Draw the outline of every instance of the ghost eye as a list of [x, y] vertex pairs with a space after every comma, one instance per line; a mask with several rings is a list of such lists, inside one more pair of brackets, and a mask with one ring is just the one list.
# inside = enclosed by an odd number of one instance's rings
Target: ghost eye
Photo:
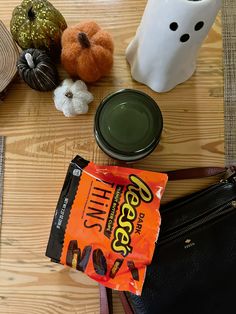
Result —
[[171, 27], [169, 28], [173, 31], [176, 31], [178, 28], [178, 23], [174, 22], [172, 22], [169, 27]]
[[194, 29], [196, 30], [194, 31], [198, 31], [202, 29], [204, 25], [204, 23], [205, 22], [201, 21], [196, 24]]

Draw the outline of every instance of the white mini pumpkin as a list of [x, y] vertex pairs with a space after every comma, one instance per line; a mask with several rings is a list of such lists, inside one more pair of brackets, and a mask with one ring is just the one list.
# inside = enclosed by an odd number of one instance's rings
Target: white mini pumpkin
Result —
[[59, 87], [54, 90], [54, 101], [56, 109], [63, 112], [66, 117], [71, 117], [80, 114], [86, 114], [88, 111], [88, 104], [92, 102], [94, 99], [93, 95], [89, 92], [85, 83], [80, 80], [74, 81], [70, 79], [65, 79]]

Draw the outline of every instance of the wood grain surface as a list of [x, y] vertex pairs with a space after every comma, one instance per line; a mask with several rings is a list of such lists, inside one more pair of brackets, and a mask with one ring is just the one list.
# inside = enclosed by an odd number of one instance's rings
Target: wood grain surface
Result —
[[2, 21], [0, 19], [0, 39], [1, 37], [0, 44], [0, 90], [0, 99], [3, 99], [6, 93], [8, 85], [10, 84], [15, 77], [17, 73], [16, 64], [17, 61], [19, 56], [19, 50], [10, 33]]
[[[162, 171], [180, 168], [200, 166], [224, 166], [224, 120], [222, 62], [221, 18], [219, 16], [200, 52], [196, 74], [189, 80], [168, 93], [162, 94], [154, 93], [147, 87], [132, 81], [124, 53], [127, 46], [134, 35], [141, 18], [146, 2], [145, 0], [53, 0], [51, 1], [62, 13], [70, 26], [84, 19], [94, 19], [113, 34], [115, 45], [114, 67], [109, 76], [89, 87], [95, 98], [87, 115], [68, 119], [55, 109], [52, 98], [52, 93], [42, 93], [32, 90], [19, 79], [11, 87], [5, 100], [0, 105], [0, 134], [6, 136], [6, 151], [3, 214], [0, 254], [0, 314], [62, 314], [99, 313], [98, 285], [82, 274], [52, 263], [44, 256], [55, 208], [69, 162], [76, 154], [80, 154], [85, 158], [101, 164], [115, 164], [115, 162], [104, 155], [96, 145], [93, 134], [93, 120], [97, 105], [108, 93], [124, 88], [135, 88], [146, 92], [157, 101], [163, 113], [164, 121], [164, 130], [160, 144], [153, 154], [132, 166], [157, 171]], [[205, 179], [169, 183], [164, 198], [164, 202], [206, 186], [215, 179]], [[0, 0], [0, 19], [9, 27], [11, 12], [20, 0]], [[117, 297], [115, 296], [114, 313], [123, 313]], [[61, 80], [67, 76], [60, 68]]]

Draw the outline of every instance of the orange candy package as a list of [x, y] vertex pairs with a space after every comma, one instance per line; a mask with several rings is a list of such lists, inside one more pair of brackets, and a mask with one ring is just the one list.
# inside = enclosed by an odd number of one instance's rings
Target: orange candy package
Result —
[[81, 271], [104, 286], [121, 291], [128, 291], [141, 296], [147, 266], [151, 263], [160, 227], [161, 220], [159, 211], [160, 203], [167, 181], [166, 174], [116, 166], [100, 166], [76, 156], [70, 164], [56, 209], [53, 221], [46, 254], [54, 262], [69, 266]]

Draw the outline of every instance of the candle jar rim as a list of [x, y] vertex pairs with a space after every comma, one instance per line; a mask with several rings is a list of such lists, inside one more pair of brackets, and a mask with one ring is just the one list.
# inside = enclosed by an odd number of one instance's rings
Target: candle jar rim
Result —
[[[142, 159], [152, 153], [158, 144], [159, 143], [163, 128], [163, 117], [160, 109], [155, 100], [145, 93], [141, 91], [133, 89], [122, 89], [110, 94], [103, 99], [97, 109], [94, 121], [94, 133], [96, 141], [100, 148], [109, 156], [120, 161], [131, 162]], [[112, 115], [115, 110], [119, 112], [118, 116], [125, 119], [127, 123], [118, 128], [115, 135], [119, 136], [119, 131], [122, 136], [124, 141], [125, 131], [127, 135], [127, 142], [132, 136], [135, 137], [136, 142], [129, 145], [127, 143], [131, 150], [127, 149], [121, 149], [122, 143], [119, 143], [119, 138], [111, 143], [111, 136], [106, 130], [112, 130], [113, 126], [118, 123], [115, 119], [111, 119], [112, 121], [107, 122], [102, 116], [107, 116], [107, 118]], [[140, 129], [142, 134], [142, 122], [145, 122], [146, 132], [145, 134], [150, 133], [149, 139], [146, 135], [146, 141], [143, 140], [143, 133], [141, 139], [146, 143], [142, 147], [142, 140], [139, 144], [138, 135], [132, 134], [125, 129], [125, 126], [128, 130], [129, 124], [138, 126], [136, 128], [137, 134]], [[134, 99], [138, 101], [137, 108], [134, 100], [130, 102], [130, 100], [125, 101], [126, 97], [129, 99]], [[140, 126], [132, 120], [134, 120], [137, 114], [136, 122], [140, 120]], [[126, 117], [127, 113], [131, 114], [130, 120]], [[149, 124], [152, 129], [149, 133]], [[137, 145], [136, 149], [131, 149], [135, 147]], [[119, 96], [120, 98], [120, 104], [119, 101]]]

